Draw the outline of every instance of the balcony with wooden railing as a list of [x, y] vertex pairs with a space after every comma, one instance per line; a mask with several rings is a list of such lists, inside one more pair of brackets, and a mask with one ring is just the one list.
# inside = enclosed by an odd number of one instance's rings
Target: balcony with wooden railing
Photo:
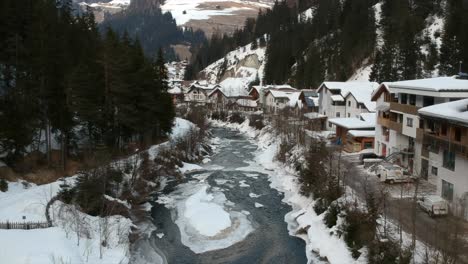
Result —
[[391, 120], [391, 119], [386, 118], [382, 117], [378, 117], [377, 122], [379, 125], [384, 126], [392, 130], [394, 130], [398, 132], [398, 133], [402, 133], [402, 124]]
[[390, 102], [390, 110], [409, 114], [414, 115], [418, 115], [418, 110], [419, 108], [413, 105], [403, 104], [402, 104], [395, 102]]
[[455, 152], [468, 159], [468, 145], [461, 142], [454, 141], [449, 139], [448, 137], [435, 134], [429, 132], [425, 132], [424, 135], [424, 145], [427, 146], [429, 151], [434, 152], [438, 152], [434, 150], [438, 150], [440, 149], [444, 150], [448, 150], [452, 152]]

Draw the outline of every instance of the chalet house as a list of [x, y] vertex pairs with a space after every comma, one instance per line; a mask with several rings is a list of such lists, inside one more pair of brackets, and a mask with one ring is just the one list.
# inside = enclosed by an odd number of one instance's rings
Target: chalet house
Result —
[[289, 85], [285, 84], [283, 85], [273, 85], [257, 86], [253, 86], [251, 90], [250, 88], [249, 94], [252, 98], [252, 99], [257, 101], [258, 106], [262, 108], [265, 112], [266, 108], [266, 96], [267, 92], [271, 89], [286, 91], [296, 91], [298, 90], [294, 88]]
[[383, 83], [373, 95], [371, 99], [377, 103], [377, 119], [374, 152], [379, 155], [388, 157], [392, 156], [393, 161], [406, 168], [411, 172], [420, 177], [436, 184], [439, 180], [430, 173], [428, 169], [429, 160], [427, 156], [427, 146], [423, 147], [424, 134], [423, 125], [418, 112], [419, 109], [448, 102], [465, 98], [468, 98], [468, 80], [460, 79], [456, 77], [440, 77], [434, 78]]
[[309, 90], [303, 89], [305, 90], [301, 90], [300, 99], [302, 103], [303, 107], [303, 111], [308, 112], [318, 112], [319, 108], [319, 96], [316, 90]]
[[246, 105], [251, 105], [253, 104], [244, 102], [251, 97], [248, 96], [247, 86], [248, 84], [243, 80], [239, 78], [227, 78], [219, 84], [219, 86], [211, 92], [208, 96], [210, 102], [214, 107], [218, 108], [229, 109], [233, 108], [239, 99]]
[[198, 81], [190, 85], [188, 92], [185, 95], [185, 101], [188, 102], [194, 103], [205, 104], [209, 103], [208, 99], [208, 95], [214, 90], [219, 87], [219, 85], [215, 85], [209, 84], [202, 82], [198, 82]]
[[270, 89], [269, 89], [265, 96], [265, 103], [264, 108], [267, 112], [276, 114], [280, 110], [287, 108], [294, 109], [295, 112], [302, 108], [302, 103], [299, 99], [301, 92], [297, 90]]
[[[375, 90], [380, 86], [374, 82], [360, 82], [355, 81], [351, 82], [323, 82], [317, 90], [319, 97], [319, 113], [326, 115], [329, 119], [334, 118], [359, 118], [360, 113], [368, 113], [375, 112], [375, 103], [371, 101], [371, 96], [374, 90]], [[334, 130], [334, 124], [329, 122], [327, 129]]]
[[454, 101], [430, 106], [419, 109], [418, 112], [422, 121], [420, 128], [422, 138], [423, 146], [421, 154], [422, 161], [421, 173], [427, 173], [437, 180], [437, 191], [439, 195], [449, 201], [452, 205], [452, 210], [456, 209], [458, 213], [463, 214], [464, 218], [468, 220], [468, 131], [468, 99]]
[[[335, 118], [327, 120], [334, 125], [336, 130], [336, 144], [344, 146], [345, 151], [353, 152], [360, 151], [365, 148], [373, 148], [373, 134], [375, 134], [375, 120], [376, 118], [374, 113], [363, 113], [359, 117], [341, 118]], [[359, 143], [359, 147], [355, 146]]]

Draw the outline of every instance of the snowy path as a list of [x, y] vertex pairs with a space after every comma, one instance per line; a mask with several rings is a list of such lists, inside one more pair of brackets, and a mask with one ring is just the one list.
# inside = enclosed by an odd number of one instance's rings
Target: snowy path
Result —
[[221, 128], [213, 128], [215, 138], [212, 142], [216, 152], [201, 169], [187, 173], [187, 181], [178, 185], [169, 183], [163, 194], [160, 194], [153, 210], [153, 218], [158, 229], [152, 236], [150, 242], [152, 247], [163, 253], [168, 263], [308, 263], [305, 251], [305, 242], [299, 238], [290, 236], [288, 232], [285, 216], [293, 208], [282, 202], [284, 195], [271, 187], [268, 177], [263, 170], [252, 169], [251, 164], [255, 161], [254, 152], [258, 147], [237, 131]]

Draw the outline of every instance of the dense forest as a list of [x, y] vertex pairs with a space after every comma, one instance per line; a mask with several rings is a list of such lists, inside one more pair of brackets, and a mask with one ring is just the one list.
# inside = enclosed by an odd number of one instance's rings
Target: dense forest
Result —
[[154, 4], [154, 1], [138, 0], [133, 0], [127, 9], [122, 12], [107, 16], [103, 23], [98, 26], [103, 30], [110, 27], [120, 34], [127, 32], [133, 38], [138, 39], [142, 46], [145, 53], [148, 57], [153, 57], [161, 47], [164, 50], [165, 56], [168, 60], [178, 60], [170, 45], [185, 43], [191, 45], [197, 46], [206, 40], [205, 34], [202, 31], [189, 28], [184, 29], [177, 26], [175, 21], [170, 12], [163, 13], [158, 4]]
[[43, 0], [39, 1], [19, 0], [3, 0], [0, 5], [0, 90], [0, 153], [5, 154], [8, 165], [15, 167], [15, 162], [23, 157], [24, 153], [45, 148], [49, 163], [52, 143], [57, 142], [61, 149], [61, 165], [64, 166], [68, 157], [83, 154], [85, 150], [94, 151], [97, 147], [106, 149], [111, 153], [119, 153], [130, 143], [148, 144], [165, 136], [171, 129], [174, 113], [172, 102], [167, 92], [166, 73], [162, 51], [154, 60], [147, 59], [138, 40], [132, 40], [127, 33], [119, 34], [107, 28], [101, 36], [91, 12], [74, 17], [70, 1]]
[[[266, 52], [267, 61], [264, 74], [264, 83], [281, 83], [288, 82], [299, 88], [314, 88], [324, 80], [346, 81], [360, 68], [372, 64], [371, 79], [377, 81], [391, 81], [438, 75], [452, 75], [458, 73], [460, 61], [466, 71], [468, 67], [468, 34], [465, 29], [468, 25], [468, 5], [459, 0], [436, 1], [414, 0], [304, 0], [297, 3], [299, 8], [289, 6], [284, 2], [277, 2], [271, 10], [260, 12], [256, 20], [248, 20], [244, 28], [232, 36], [214, 36], [211, 41], [204, 42], [201, 46], [193, 48], [194, 55], [186, 75], [187, 79], [195, 78], [196, 73], [214, 61], [224, 56], [234, 46], [244, 45], [267, 34], [269, 39]], [[432, 34], [427, 29], [429, 23], [438, 17], [443, 18], [444, 27]], [[312, 18], [305, 18], [300, 14], [309, 7], [313, 9]], [[440, 37], [441, 41], [440, 48], [436, 42]]]

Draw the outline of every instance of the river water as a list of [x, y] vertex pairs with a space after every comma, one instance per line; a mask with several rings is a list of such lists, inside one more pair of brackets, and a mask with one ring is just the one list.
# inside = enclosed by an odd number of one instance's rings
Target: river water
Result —
[[[173, 208], [169, 208], [164, 204], [155, 203], [151, 213], [158, 230], [150, 237], [150, 246], [164, 256], [168, 263], [182, 264], [189, 263], [207, 263], [211, 264], [222, 263], [267, 263], [271, 264], [280, 263], [294, 264], [299, 263], [307, 263], [305, 251], [305, 242], [301, 239], [289, 235], [284, 217], [292, 208], [288, 205], [282, 202], [283, 194], [271, 188], [266, 174], [248, 168], [248, 164], [254, 161], [254, 155], [257, 148], [256, 144], [237, 131], [225, 128], [213, 128], [211, 132], [216, 140], [214, 144], [215, 150], [208, 163], [202, 165], [203, 169], [188, 173], [184, 184], [186, 188], [191, 185], [196, 186], [200, 181], [209, 185], [208, 189], [221, 190], [231, 205], [229, 210], [248, 212], [246, 217], [254, 229], [243, 240], [229, 247], [197, 254], [182, 243], [181, 231], [176, 223], [177, 213]], [[180, 192], [180, 185], [169, 183], [159, 196], [170, 196], [174, 193]]]

